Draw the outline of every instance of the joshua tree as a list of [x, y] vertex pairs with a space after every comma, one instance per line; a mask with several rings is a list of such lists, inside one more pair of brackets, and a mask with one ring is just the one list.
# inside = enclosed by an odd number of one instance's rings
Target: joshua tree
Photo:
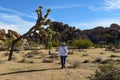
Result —
[[51, 50], [50, 50], [52, 46], [52, 42], [51, 42], [53, 38], [53, 37], [56, 33], [56, 32], [49, 28], [47, 28], [47, 35], [48, 35], [47, 39], [46, 48], [49, 48], [49, 54], [51, 54]]
[[16, 39], [14, 40], [13, 41], [11, 47], [11, 48], [8, 59], [9, 62], [12, 58], [14, 48], [15, 44], [23, 38], [24, 38], [32, 32], [34, 32], [38, 29], [44, 25], [48, 25], [50, 23], [50, 19], [47, 19], [48, 16], [51, 10], [49, 8], [47, 11], [45, 15], [43, 17], [42, 12], [42, 7], [41, 5], [37, 11], [36, 9], [36, 12], [38, 16], [38, 18], [35, 25], [30, 29], [29, 30], [29, 31], [24, 34]]

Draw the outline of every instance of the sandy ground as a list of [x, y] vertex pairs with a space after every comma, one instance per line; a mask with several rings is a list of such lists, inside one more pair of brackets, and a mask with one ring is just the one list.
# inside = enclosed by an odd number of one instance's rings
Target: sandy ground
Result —
[[[60, 66], [60, 62], [59, 58], [50, 58], [49, 59], [50, 55], [48, 55], [48, 50], [43, 49], [37, 50], [30, 50], [18, 51], [14, 51], [13, 61], [7, 61], [9, 51], [0, 51], [0, 80], [89, 80], [88, 77], [89, 76], [92, 74], [94, 74], [95, 69], [96, 70], [99, 63], [93, 63], [94, 60], [98, 58], [103, 59], [101, 60], [112, 59], [120, 59], [120, 52], [114, 53], [111, 51], [105, 51], [105, 49], [103, 48], [97, 48], [95, 49], [89, 49], [81, 51], [82, 50], [74, 50], [74, 54], [70, 55], [68, 55], [67, 60], [66, 68], [65, 69], [61, 69]], [[51, 54], [58, 54], [58, 52], [57, 50], [53, 48], [51, 52], [53, 53]], [[77, 63], [75, 62], [80, 62], [79, 67], [75, 68], [74, 66], [73, 68], [74, 63]], [[53, 62], [45, 62], [47, 63], [42, 62], [45, 60], [51, 61]], [[87, 63], [82, 63], [86, 60], [90, 61]], [[114, 55], [118, 57], [111, 57], [109, 56]], [[29, 55], [31, 57], [28, 57], [28, 53]], [[32, 53], [32, 57], [31, 55]]]

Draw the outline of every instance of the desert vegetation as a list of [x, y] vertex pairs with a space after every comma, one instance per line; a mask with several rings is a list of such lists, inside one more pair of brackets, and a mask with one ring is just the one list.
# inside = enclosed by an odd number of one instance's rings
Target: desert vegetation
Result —
[[120, 80], [120, 67], [119, 69], [120, 65], [119, 67], [117, 62], [116, 64], [116, 61], [112, 60], [114, 61], [109, 62], [108, 64], [100, 65], [99, 64], [97, 71], [96, 69], [95, 74], [90, 76], [90, 80]]

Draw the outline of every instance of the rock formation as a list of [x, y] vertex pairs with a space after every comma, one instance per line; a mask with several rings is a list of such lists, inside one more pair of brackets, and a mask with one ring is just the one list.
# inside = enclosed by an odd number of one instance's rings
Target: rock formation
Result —
[[6, 38], [6, 34], [4, 29], [0, 29], [0, 40], [5, 40]]
[[50, 28], [54, 31], [59, 32], [61, 36], [60, 40], [66, 41], [76, 39], [82, 38], [86, 38], [86, 35], [82, 33], [84, 32], [80, 30], [75, 28], [74, 26], [72, 27], [67, 24], [63, 24], [62, 22], [53, 22], [50, 24]]
[[[83, 38], [90, 40], [95, 43], [106, 44], [112, 43], [115, 44], [119, 44], [120, 42], [120, 27], [117, 23], [116, 25], [115, 23], [110, 25], [110, 27], [106, 27], [100, 26], [93, 28], [94, 29], [84, 30], [76, 29], [75, 26], [72, 26], [72, 27], [67, 24], [63, 24], [62, 22], [51, 22], [50, 27], [51, 29], [57, 33], [53, 38], [56, 40], [56, 39], [60, 41], [64, 41], [68, 42], [67, 41], [76, 39]], [[43, 34], [46, 32], [40, 32], [42, 33], [37, 34], [39, 33], [35, 33], [27, 36], [28, 41], [29, 40], [32, 40], [36, 42], [45, 42], [45, 40], [43, 39], [45, 39]], [[15, 37], [17, 38], [20, 37], [20, 33], [19, 35], [16, 31], [10, 30], [8, 30], [8, 34], [6, 34], [4, 29], [0, 29], [0, 40], [6, 40], [4, 39], [9, 38], [10, 33], [11, 34]], [[9, 36], [6, 36], [7, 35]]]
[[8, 32], [8, 36], [12, 36], [11, 35], [15, 38], [21, 37], [19, 36], [21, 35], [17, 32], [9, 29]]
[[117, 24], [111, 24], [110, 27], [106, 27], [100, 26], [93, 28], [94, 29], [84, 30], [76, 29], [74, 26], [72, 27], [67, 24], [63, 24], [62, 22], [53, 22], [50, 24], [50, 28], [57, 32], [59, 32], [61, 36], [60, 40], [66, 41], [76, 39], [83, 38], [88, 39], [95, 43], [106, 44], [112, 43], [116, 44], [120, 43], [120, 26]]
[[0, 29], [0, 40], [4, 40], [9, 39], [12, 35], [12, 37], [16, 38], [20, 37], [20, 34], [17, 32], [12, 30], [8, 30], [8, 33], [5, 33], [7, 32], [3, 29]]

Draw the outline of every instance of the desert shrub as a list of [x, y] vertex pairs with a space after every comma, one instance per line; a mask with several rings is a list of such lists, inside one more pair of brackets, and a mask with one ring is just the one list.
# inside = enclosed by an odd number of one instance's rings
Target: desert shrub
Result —
[[120, 64], [120, 59], [116, 59], [115, 62], [118, 64]]
[[120, 69], [118, 68], [119, 66], [115, 63], [112, 62], [112, 63], [105, 64], [99, 65], [97, 71], [96, 69], [95, 74], [92, 75], [88, 78], [91, 80], [120, 80]]
[[6, 46], [8, 48], [11, 46], [13, 39], [8, 39], [4, 41], [4, 46]]
[[107, 48], [107, 49], [111, 50], [116, 47], [115, 46], [114, 44], [109, 44]]
[[6, 52], [1, 56], [4, 57], [10, 55], [8, 54], [10, 53]]
[[32, 60], [28, 60], [24, 58], [19, 61], [16, 62], [20, 63], [34, 63], [34, 61]]
[[100, 52], [101, 56], [102, 55], [106, 53]]
[[83, 63], [89, 63], [91, 61], [89, 60], [84, 60]]
[[30, 52], [25, 55], [24, 57], [28, 58], [32, 58], [36, 55], [40, 53], [36, 50], [34, 50]]
[[120, 53], [120, 49], [117, 49], [112, 52], [116, 53]]
[[54, 59], [48, 58], [44, 58], [43, 61], [43, 63], [53, 63], [54, 61]]
[[4, 42], [0, 40], [0, 46], [4, 44]]
[[80, 62], [78, 61], [73, 61], [70, 66], [72, 68], [79, 68], [80, 66]]
[[74, 55], [75, 51], [73, 47], [68, 45], [67, 43], [68, 47], [68, 50], [69, 48], [68, 53], [68, 54], [72, 55], [73, 53]]
[[98, 62], [99, 63], [103, 60], [99, 57], [97, 58], [92, 62]]
[[93, 43], [90, 41], [86, 39], [79, 39], [77, 40], [78, 39], [72, 41], [72, 45], [74, 48], [83, 49], [88, 48], [93, 46]]
[[[14, 39], [8, 39], [4, 41], [4, 46], [8, 47], [9, 49], [10, 47], [11, 46]], [[15, 47], [19, 47], [23, 45], [23, 43], [24, 42], [20, 41], [16, 43], [15, 46]]]
[[104, 64], [106, 64], [111, 62], [112, 61], [114, 60], [112, 59], [106, 59], [104, 60], [103, 60], [99, 63]]
[[102, 46], [99, 44], [94, 44], [95, 49], [96, 48], [100, 48]]
[[111, 54], [110, 57], [119, 57], [117, 55]]
[[0, 51], [7, 50], [7, 47], [3, 45], [5, 44], [4, 41], [0, 40]]
[[7, 47], [3, 45], [1, 46], [0, 47], [0, 51], [4, 51], [7, 50]]
[[18, 63], [22, 63], [25, 62], [25, 58], [24, 58], [19, 61], [18, 62]]
[[59, 41], [53, 40], [52, 41], [52, 46], [55, 47], [59, 47], [60, 43], [59, 45]]
[[35, 47], [40, 46], [40, 44], [33, 41], [28, 41], [27, 45], [25, 46], [28, 47]]
[[71, 55], [75, 53], [73, 51], [69, 51], [69, 52], [67, 53]]
[[49, 58], [58, 59], [59, 57], [59, 55], [55, 53], [54, 53], [50, 55]]
[[71, 49], [73, 47], [70, 47], [74, 45], [72, 45], [73, 41], [74, 40], [69, 40], [68, 39], [67, 44]]
[[120, 43], [115, 46], [117, 47], [115, 48], [120, 49]]
[[81, 56], [89, 56], [89, 54], [84, 54]]

